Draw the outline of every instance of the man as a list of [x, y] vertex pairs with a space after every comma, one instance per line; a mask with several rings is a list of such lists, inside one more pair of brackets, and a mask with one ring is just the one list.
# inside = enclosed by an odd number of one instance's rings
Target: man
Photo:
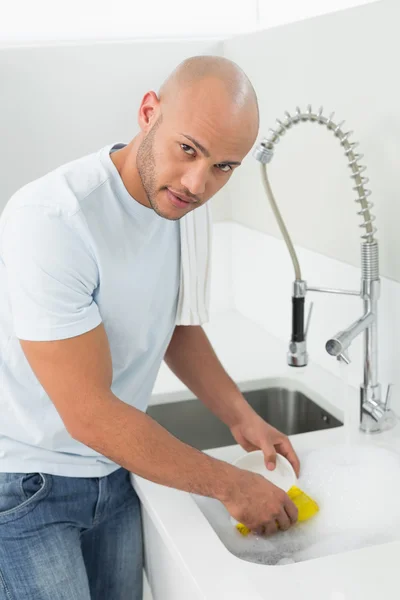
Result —
[[145, 413], [155, 379], [163, 357], [174, 373], [229, 427], [236, 441], [247, 450], [262, 449], [269, 468], [274, 468], [276, 451], [288, 457], [298, 474], [300, 464], [287, 437], [268, 425], [253, 411], [220, 364], [201, 326], [175, 326], [179, 279], [179, 220], [209, 200], [227, 181], [254, 144], [258, 129], [258, 108], [255, 92], [244, 72], [234, 63], [221, 57], [199, 56], [184, 60], [163, 84], [158, 95], [151, 91], [144, 95], [138, 114], [140, 133], [126, 146], [118, 144], [72, 162], [21, 188], [9, 201], [0, 219], [1, 334], [0, 511], [0, 597], [16, 600], [138, 600], [142, 598], [142, 545], [139, 501], [129, 481], [129, 471], [158, 483], [220, 500], [234, 518], [255, 530], [271, 534], [279, 528], [285, 530], [297, 520], [297, 510], [286, 494], [263, 478], [207, 456], [176, 439]]

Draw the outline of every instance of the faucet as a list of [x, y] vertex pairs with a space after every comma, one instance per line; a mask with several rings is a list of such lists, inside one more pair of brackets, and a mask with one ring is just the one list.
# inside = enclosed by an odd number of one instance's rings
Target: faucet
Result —
[[[369, 180], [363, 173], [367, 168], [358, 164], [363, 155], [355, 152], [358, 143], [348, 141], [353, 132], [346, 132], [342, 129], [344, 121], [337, 124], [333, 122], [334, 112], [328, 117], [324, 117], [322, 106], [316, 114], [310, 104], [303, 113], [298, 106], [293, 117], [287, 111], [283, 120], [277, 119], [275, 129], [269, 129], [269, 135], [256, 146], [253, 155], [261, 164], [261, 174], [265, 190], [292, 259], [295, 272], [292, 295], [292, 331], [287, 358], [288, 366], [300, 368], [308, 365], [307, 337], [313, 305], [310, 306], [306, 325], [304, 328], [304, 312], [306, 292], [317, 292], [358, 296], [363, 300], [363, 315], [347, 328], [339, 332], [327, 341], [325, 347], [328, 353], [346, 364], [351, 363], [348, 350], [353, 340], [360, 334], [364, 335], [363, 363], [364, 371], [363, 382], [360, 386], [360, 429], [366, 433], [375, 433], [384, 431], [394, 426], [395, 419], [390, 407], [392, 385], [389, 384], [386, 396], [383, 401], [381, 386], [378, 380], [378, 338], [377, 325], [378, 301], [380, 294], [379, 261], [378, 243], [374, 236], [377, 230], [372, 224], [376, 218], [369, 212], [373, 205], [369, 198], [371, 191], [365, 188]], [[360, 226], [366, 231], [361, 237], [361, 286], [359, 291], [344, 290], [309, 286], [306, 281], [302, 279], [300, 267], [295, 250], [276, 202], [268, 179], [266, 166], [273, 158], [275, 146], [283, 135], [293, 126], [302, 122], [313, 122], [327, 127], [339, 140], [348, 159], [355, 185], [353, 189], [358, 195], [355, 201], [361, 205], [361, 209], [357, 214], [364, 218]]]

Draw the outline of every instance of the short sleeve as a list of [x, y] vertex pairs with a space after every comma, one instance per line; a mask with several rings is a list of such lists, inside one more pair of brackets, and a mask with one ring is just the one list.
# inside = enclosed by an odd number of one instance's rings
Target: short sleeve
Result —
[[100, 312], [92, 294], [98, 285], [98, 268], [92, 251], [73, 224], [74, 216], [63, 215], [61, 211], [45, 207], [31, 205], [15, 208], [7, 216], [0, 233], [0, 245], [1, 257], [5, 267], [6, 282], [15, 333], [19, 339], [35, 341], [45, 341], [69, 338], [82, 334], [98, 326], [101, 322]]

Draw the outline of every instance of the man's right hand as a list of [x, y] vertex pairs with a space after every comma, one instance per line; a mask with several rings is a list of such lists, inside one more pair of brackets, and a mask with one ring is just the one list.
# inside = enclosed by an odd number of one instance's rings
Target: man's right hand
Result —
[[223, 503], [233, 518], [255, 532], [270, 535], [278, 530], [288, 530], [297, 520], [298, 512], [297, 508], [286, 493], [262, 476], [239, 468], [229, 499], [223, 499]]

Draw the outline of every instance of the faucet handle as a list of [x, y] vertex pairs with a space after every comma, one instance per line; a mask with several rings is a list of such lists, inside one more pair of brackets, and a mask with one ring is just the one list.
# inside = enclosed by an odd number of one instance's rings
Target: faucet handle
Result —
[[338, 353], [337, 360], [340, 361], [341, 361], [348, 365], [351, 363], [351, 360], [346, 350], [343, 350], [339, 355]]
[[307, 318], [305, 330], [304, 339], [307, 340], [309, 327], [312, 313], [314, 302], [311, 302], [310, 305]]
[[392, 396], [393, 385], [391, 382], [388, 386], [386, 396], [386, 398], [384, 402], [384, 407], [387, 412], [390, 408]]

